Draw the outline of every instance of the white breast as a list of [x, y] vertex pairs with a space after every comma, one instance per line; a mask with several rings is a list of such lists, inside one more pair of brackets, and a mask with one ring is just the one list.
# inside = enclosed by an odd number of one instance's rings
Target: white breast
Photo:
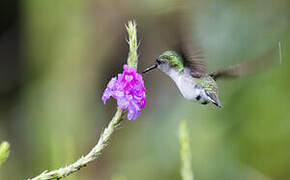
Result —
[[194, 78], [189, 74], [185, 68], [185, 71], [183, 73], [179, 73], [179, 72], [173, 69], [171, 69], [165, 73], [172, 78], [175, 82], [181, 93], [184, 97], [184, 98], [189, 99], [189, 100], [194, 99], [201, 94], [202, 94], [201, 89], [195, 88], [196, 83]]

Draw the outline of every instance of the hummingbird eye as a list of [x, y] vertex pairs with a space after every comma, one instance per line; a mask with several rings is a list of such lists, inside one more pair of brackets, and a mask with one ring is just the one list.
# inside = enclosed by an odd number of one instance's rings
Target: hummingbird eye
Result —
[[164, 62], [158, 57], [156, 60], [156, 61], [158, 64], [162, 64]]

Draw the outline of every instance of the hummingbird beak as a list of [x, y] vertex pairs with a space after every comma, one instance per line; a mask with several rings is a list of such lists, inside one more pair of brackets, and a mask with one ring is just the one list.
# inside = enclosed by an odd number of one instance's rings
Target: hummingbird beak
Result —
[[152, 70], [156, 68], [157, 68], [158, 65], [156, 64], [152, 66], [146, 69], [144, 69], [146, 70], [142, 72], [143, 74]]

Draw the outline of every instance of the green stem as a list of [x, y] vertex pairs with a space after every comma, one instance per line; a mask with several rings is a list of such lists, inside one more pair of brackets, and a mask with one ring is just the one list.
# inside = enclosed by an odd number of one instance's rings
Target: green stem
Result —
[[126, 28], [128, 32], [129, 38], [128, 42], [129, 46], [129, 53], [128, 57], [127, 62], [129, 66], [135, 66], [133, 67], [137, 68], [138, 60], [138, 56], [137, 51], [138, 47], [137, 36], [137, 30], [135, 21], [129, 21], [127, 26], [126, 27]]
[[[41, 180], [60, 179], [65, 177], [79, 170], [83, 167], [87, 166], [87, 164], [93, 161], [98, 158], [101, 153], [105, 148], [106, 147], [111, 136], [116, 129], [119, 125], [122, 119], [122, 116], [124, 111], [120, 108], [118, 107], [116, 112], [114, 116], [99, 138], [98, 142], [87, 155], [83, 156], [79, 159], [73, 163], [65, 167], [55, 170], [49, 171], [45, 171], [41, 174], [31, 179], [32, 180]], [[128, 32], [129, 38], [128, 42], [129, 46], [129, 55], [127, 60], [127, 64], [130, 66], [135, 66], [133, 67], [137, 68], [138, 59], [137, 48], [138, 50], [137, 40], [137, 36], [136, 23], [133, 21], [129, 21], [128, 25], [126, 27]]]
[[186, 121], [182, 121], [180, 124], [179, 129], [179, 138], [181, 149], [180, 148], [181, 164], [181, 171], [182, 179], [185, 180], [193, 180], [194, 178], [192, 170], [191, 161], [191, 153], [190, 149], [189, 136], [188, 134]]
[[6, 161], [9, 155], [9, 146], [10, 146], [8, 142], [5, 141], [1, 143], [0, 146], [0, 166]]
[[105, 148], [111, 136], [118, 126], [121, 121], [123, 110], [119, 108], [117, 108], [117, 110], [114, 116], [107, 127], [105, 129], [101, 135], [97, 144], [86, 156], [83, 156], [75, 162], [74, 163], [62, 168], [56, 170], [50, 171], [45, 171], [41, 174], [31, 179], [32, 180], [43, 180], [56, 179], [60, 179], [69, 175], [79, 170], [83, 167], [84, 167], [89, 163], [93, 161], [97, 158], [98, 158], [101, 153]]

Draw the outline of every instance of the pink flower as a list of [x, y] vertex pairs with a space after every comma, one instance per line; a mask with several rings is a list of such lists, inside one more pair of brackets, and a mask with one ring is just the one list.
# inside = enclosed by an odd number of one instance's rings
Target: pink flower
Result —
[[126, 63], [123, 67], [123, 71], [124, 70], [122, 74], [118, 74], [118, 76], [111, 79], [106, 88], [102, 97], [102, 100], [105, 104], [108, 99], [112, 96], [117, 100], [117, 105], [122, 109], [127, 109], [128, 111], [127, 118], [130, 120], [135, 120], [140, 114], [142, 109], [145, 107], [146, 103], [146, 90], [144, 86], [144, 82], [141, 75], [138, 73], [135, 67], [130, 67], [130, 69]]

